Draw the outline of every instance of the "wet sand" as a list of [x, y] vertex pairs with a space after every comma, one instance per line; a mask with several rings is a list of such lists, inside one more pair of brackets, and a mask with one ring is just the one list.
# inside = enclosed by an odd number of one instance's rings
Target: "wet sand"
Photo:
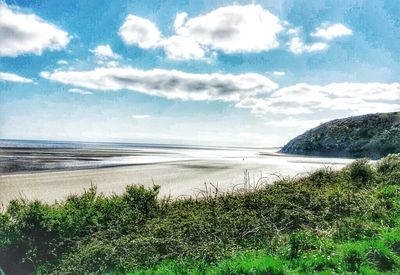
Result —
[[37, 199], [51, 203], [57, 200], [62, 200], [72, 194], [80, 194], [92, 184], [97, 186], [98, 190], [108, 195], [114, 193], [118, 194], [124, 191], [128, 184], [139, 184], [149, 187], [155, 184], [161, 185], [160, 197], [171, 195], [174, 198], [194, 195], [205, 189], [204, 183], [213, 183], [222, 191], [230, 190], [236, 185], [244, 183], [244, 171], [249, 171], [250, 181], [254, 183], [262, 176], [269, 178], [270, 183], [278, 176], [297, 176], [306, 174], [318, 168], [329, 166], [340, 168], [352, 161], [348, 159], [341, 159], [302, 157], [274, 154], [261, 155], [250, 157], [229, 157], [214, 159], [202, 159], [171, 161], [158, 163], [116, 167], [89, 169], [53, 171], [44, 171], [9, 173], [0, 175], [0, 204], [7, 205], [10, 200], [17, 198], [24, 198], [30, 200]]

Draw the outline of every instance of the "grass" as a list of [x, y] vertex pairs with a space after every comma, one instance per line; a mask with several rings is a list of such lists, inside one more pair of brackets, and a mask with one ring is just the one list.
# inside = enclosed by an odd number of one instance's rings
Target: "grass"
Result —
[[392, 243], [400, 241], [400, 232], [399, 229], [384, 233], [380, 239], [371, 239], [367, 241], [360, 241], [335, 244], [332, 242], [330, 246], [318, 251], [314, 250], [306, 251], [297, 255], [295, 258], [288, 257], [284, 255], [284, 250], [290, 250], [290, 245], [282, 247], [283, 254], [278, 254], [272, 257], [268, 251], [256, 251], [241, 253], [231, 258], [223, 260], [215, 264], [211, 264], [200, 261], [192, 261], [180, 262], [167, 260], [152, 268], [137, 270], [131, 273], [136, 275], [159, 274], [317, 274], [342, 274], [352, 272], [366, 274], [379, 274], [398, 271], [399, 261], [399, 254], [393, 250]]
[[0, 215], [0, 265], [6, 273], [73, 274], [129, 273], [134, 274], [308, 274], [312, 273], [329, 274], [358, 273], [363, 274], [400, 273], [400, 155], [391, 155], [373, 164], [364, 159], [358, 160], [341, 170], [321, 169], [307, 176], [295, 179], [285, 178], [277, 180], [274, 184], [241, 189], [222, 194], [215, 189], [210, 189], [200, 196], [182, 200], [157, 199], [159, 186], [149, 189], [139, 186], [128, 186], [124, 194], [107, 197], [97, 193], [95, 186], [79, 196], [71, 196], [65, 201], [50, 205], [37, 201], [14, 200]]

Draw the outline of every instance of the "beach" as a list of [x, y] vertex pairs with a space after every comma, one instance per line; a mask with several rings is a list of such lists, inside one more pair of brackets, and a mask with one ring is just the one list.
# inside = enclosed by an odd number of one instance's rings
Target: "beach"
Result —
[[325, 158], [295, 156], [276, 153], [277, 148], [223, 148], [187, 146], [138, 145], [92, 144], [70, 144], [58, 146], [54, 144], [40, 145], [7, 146], [3, 144], [0, 154], [3, 168], [6, 162], [20, 165], [17, 171], [3, 171], [0, 175], [0, 204], [7, 205], [11, 199], [21, 198], [32, 200], [36, 199], [50, 203], [62, 200], [73, 194], [80, 194], [92, 185], [96, 186], [98, 191], [107, 195], [118, 194], [124, 191], [127, 185], [134, 184], [150, 187], [156, 184], [161, 186], [159, 197], [171, 196], [173, 198], [201, 195], [202, 191], [213, 186], [218, 187], [219, 193], [242, 187], [245, 181], [255, 186], [261, 177], [264, 184], [270, 183], [279, 178], [288, 176], [292, 177], [304, 175], [322, 167], [340, 168], [351, 162], [351, 159]]

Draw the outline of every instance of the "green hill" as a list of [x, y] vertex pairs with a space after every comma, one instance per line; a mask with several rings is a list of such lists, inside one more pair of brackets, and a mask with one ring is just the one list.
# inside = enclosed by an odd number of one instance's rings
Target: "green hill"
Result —
[[345, 157], [368, 157], [373, 159], [377, 159], [392, 153], [396, 153], [400, 152], [400, 112], [394, 112], [390, 113], [378, 113], [333, 120], [316, 127], [293, 139], [282, 148], [280, 152], [294, 154]]

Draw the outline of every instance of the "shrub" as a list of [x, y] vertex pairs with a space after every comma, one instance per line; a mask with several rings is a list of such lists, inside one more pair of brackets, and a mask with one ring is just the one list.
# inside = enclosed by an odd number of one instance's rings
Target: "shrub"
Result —
[[385, 173], [389, 173], [398, 172], [400, 168], [400, 154], [391, 154], [387, 156], [378, 161], [377, 166], [377, 170], [378, 172], [383, 174]]
[[341, 173], [332, 169], [331, 167], [325, 167], [327, 168], [322, 168], [317, 170], [310, 174], [310, 175], [308, 179], [313, 186], [319, 187], [336, 184], [342, 180], [341, 177]]
[[379, 234], [380, 230], [380, 225], [372, 222], [368, 220], [362, 220], [358, 218], [345, 218], [337, 223], [338, 227], [333, 235], [333, 239], [339, 241], [355, 241], [359, 240], [368, 239], [375, 237]]
[[316, 235], [309, 232], [300, 231], [295, 233], [289, 235], [289, 237], [287, 255], [285, 256], [289, 259], [295, 259], [297, 258], [304, 253], [307, 252], [311, 251], [316, 250], [319, 248], [319, 240]]
[[357, 188], [362, 187], [364, 187], [374, 182], [376, 177], [376, 174], [375, 169], [369, 162], [369, 160], [364, 158], [365, 159], [360, 159], [355, 161], [352, 163], [347, 167], [348, 171], [348, 173], [353, 183]]
[[398, 261], [392, 251], [380, 241], [375, 241], [367, 251], [367, 256], [368, 260], [372, 262], [375, 267], [380, 271], [385, 272], [393, 270], [397, 265], [398, 267]]
[[386, 184], [396, 185], [400, 185], [400, 154], [391, 154], [377, 162], [377, 170], [381, 175], [381, 181], [385, 183]]
[[364, 260], [363, 257], [363, 253], [359, 250], [355, 248], [350, 248], [349, 250], [345, 252], [344, 261], [347, 271], [354, 272], [355, 272], [359, 271], [360, 267]]

